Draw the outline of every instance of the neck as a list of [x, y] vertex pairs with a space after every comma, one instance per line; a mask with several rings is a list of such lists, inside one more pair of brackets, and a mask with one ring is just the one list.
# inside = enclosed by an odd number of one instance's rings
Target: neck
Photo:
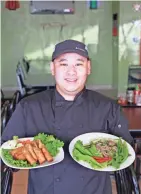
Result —
[[68, 92], [64, 93], [64, 92], [60, 90], [60, 89], [56, 84], [56, 90], [62, 95], [65, 100], [70, 101], [74, 101], [75, 98], [79, 92], [82, 92], [80, 91], [76, 93], [72, 93], [74, 92], [70, 93], [66, 93]]

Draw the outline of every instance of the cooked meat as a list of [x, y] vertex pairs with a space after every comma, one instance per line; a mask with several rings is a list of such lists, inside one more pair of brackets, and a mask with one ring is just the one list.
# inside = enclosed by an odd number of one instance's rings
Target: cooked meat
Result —
[[112, 149], [110, 147], [106, 145], [107, 146], [101, 146], [100, 148], [101, 152], [102, 150], [109, 151]]
[[109, 139], [102, 139], [104, 140], [100, 140], [96, 142], [95, 141], [95, 145], [97, 149], [97, 150], [101, 152], [103, 156], [107, 157], [108, 156], [112, 156], [117, 150], [117, 145], [116, 141]]
[[117, 147], [115, 146], [113, 146], [112, 149], [113, 151], [117, 151]]
[[108, 153], [105, 151], [101, 151], [102, 155], [105, 157], [111, 156], [108, 154], [110, 153]]
[[110, 139], [108, 143], [110, 147], [111, 146], [115, 146], [116, 144], [117, 143], [111, 140]]

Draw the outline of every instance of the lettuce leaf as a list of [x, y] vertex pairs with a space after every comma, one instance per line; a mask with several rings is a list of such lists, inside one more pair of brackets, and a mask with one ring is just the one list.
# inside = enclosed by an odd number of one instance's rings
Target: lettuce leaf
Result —
[[40, 139], [41, 141], [46, 147], [52, 156], [54, 157], [58, 154], [59, 150], [59, 148], [60, 148], [64, 146], [64, 142], [59, 140], [59, 139], [56, 138], [52, 135], [48, 135], [43, 133], [39, 133], [38, 135], [33, 138], [36, 140]]

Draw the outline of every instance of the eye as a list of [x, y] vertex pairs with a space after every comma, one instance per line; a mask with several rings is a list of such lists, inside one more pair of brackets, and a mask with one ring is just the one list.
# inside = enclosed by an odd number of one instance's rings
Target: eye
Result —
[[67, 66], [69, 65], [65, 63], [61, 63], [60, 66]]
[[74, 66], [83, 66], [83, 64], [82, 63], [78, 63]]

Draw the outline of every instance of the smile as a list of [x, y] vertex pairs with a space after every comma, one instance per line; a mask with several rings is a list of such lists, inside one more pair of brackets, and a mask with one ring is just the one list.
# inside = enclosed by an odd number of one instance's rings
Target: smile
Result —
[[78, 80], [76, 79], [64, 79], [68, 82], [76, 82]]

